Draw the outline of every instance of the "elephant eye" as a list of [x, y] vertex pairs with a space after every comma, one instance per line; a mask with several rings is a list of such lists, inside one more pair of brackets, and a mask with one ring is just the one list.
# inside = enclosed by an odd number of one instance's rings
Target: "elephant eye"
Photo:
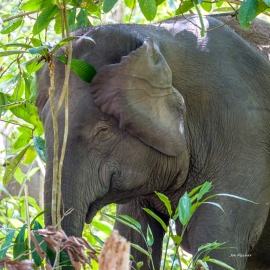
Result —
[[103, 128], [99, 128], [95, 134], [95, 136], [99, 135], [100, 133], [105, 132], [108, 130], [108, 127], [101, 127]]

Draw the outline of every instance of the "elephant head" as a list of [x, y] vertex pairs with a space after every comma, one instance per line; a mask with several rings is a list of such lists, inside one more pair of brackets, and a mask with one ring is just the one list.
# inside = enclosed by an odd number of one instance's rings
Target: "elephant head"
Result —
[[[139, 46], [130, 44], [135, 38], [129, 34], [113, 33], [107, 30], [108, 38], [114, 49], [109, 49], [105, 41], [104, 30], [96, 28], [89, 33], [95, 40], [97, 45], [86, 45], [86, 41], [73, 42], [73, 58], [83, 60], [94, 66], [98, 72], [90, 84], [83, 81], [71, 71], [69, 85], [69, 131], [66, 154], [63, 165], [62, 184], [62, 194], [65, 210], [72, 206], [75, 210], [62, 221], [62, 227], [68, 234], [77, 236], [81, 235], [84, 222], [90, 223], [96, 212], [109, 203], [126, 203], [137, 197], [152, 194], [155, 190], [162, 191], [172, 186], [180, 187], [186, 176], [188, 164], [188, 156], [187, 143], [185, 137], [185, 104], [182, 96], [172, 85], [172, 74], [170, 68], [158, 47], [150, 38], [145, 37], [136, 41]], [[53, 128], [47, 92], [49, 85], [48, 69], [44, 68], [37, 73], [38, 79], [38, 89], [37, 104], [45, 129], [45, 135], [47, 151], [47, 169], [45, 185], [45, 207], [49, 207], [51, 203], [53, 144]], [[55, 74], [56, 92], [56, 100], [58, 100], [64, 79], [64, 64], [56, 60]], [[59, 129], [60, 147], [63, 135], [64, 125], [64, 112], [63, 107], [59, 115]], [[46, 218], [46, 223], [51, 224], [50, 213]]]

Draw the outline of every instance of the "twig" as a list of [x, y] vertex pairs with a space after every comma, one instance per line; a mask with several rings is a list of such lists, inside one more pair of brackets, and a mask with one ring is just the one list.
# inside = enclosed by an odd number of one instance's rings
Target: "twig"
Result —
[[30, 165], [28, 170], [25, 176], [19, 192], [17, 198], [18, 196], [18, 200], [20, 198], [22, 191], [24, 188], [24, 186], [26, 182], [28, 176], [33, 166], [34, 162], [33, 161]]
[[55, 109], [54, 93], [55, 89], [54, 82], [54, 56], [51, 56], [51, 58], [49, 64], [50, 74], [49, 72], [50, 79], [50, 83], [51, 85], [49, 89], [49, 96], [52, 114], [53, 123], [54, 137], [54, 148], [53, 169], [53, 176], [52, 197], [52, 210], [51, 208], [52, 216], [52, 224], [54, 227], [57, 223], [56, 215], [57, 207], [56, 201], [57, 195], [57, 187], [58, 179], [57, 181], [58, 175], [58, 157], [59, 141], [58, 130], [57, 117]]
[[71, 214], [74, 209], [75, 208], [71, 208], [67, 210], [66, 213], [65, 212], [61, 219], [56, 225], [55, 227], [56, 229], [58, 225], [67, 215]]
[[25, 101], [16, 102], [9, 104], [0, 106], [0, 108], [4, 107], [15, 106], [13, 105], [23, 104], [27, 102], [31, 103], [29, 104], [34, 104], [32, 102], [28, 100], [23, 100]]
[[0, 121], [6, 122], [7, 123], [16, 125], [27, 128], [31, 130], [32, 130], [32, 132], [36, 129], [31, 128], [27, 126], [26, 126], [16, 123], [13, 122], [0, 119]]
[[19, 79], [17, 89], [15, 101], [15, 104], [17, 102], [18, 94], [20, 86], [22, 73], [19, 59], [17, 56], [17, 60], [19, 71]]
[[[207, 32], [213, 31], [220, 28], [224, 26], [228, 23], [236, 19], [236, 17], [235, 17], [230, 20], [217, 27], [204, 31]], [[181, 13], [184, 18], [185, 19], [189, 22], [191, 23], [198, 28], [201, 29], [201, 27], [187, 18], [183, 13], [181, 9], [181, 4], [180, 2], [179, 8]]]
[[[31, 250], [31, 234], [30, 219], [29, 212], [28, 195], [28, 186], [29, 185], [25, 184], [25, 201], [26, 217], [27, 221], [28, 235], [28, 246]], [[32, 254], [29, 254], [29, 260], [32, 261]]]
[[[30, 249], [29, 248], [27, 252], [22, 254], [14, 259], [13, 258], [14, 261], [24, 256], [26, 256], [30, 254], [31, 254], [36, 251], [36, 248], [34, 248], [31, 252], [27, 253]], [[44, 240], [40, 242], [39, 245], [41, 245], [44, 241]]]
[[39, 10], [31, 11], [23, 13], [13, 16], [9, 17], [5, 19], [3, 19], [3, 22], [5, 22], [18, 18], [26, 16], [32, 14], [42, 11], [44, 10], [42, 9]]
[[15, 60], [11, 62], [8, 66], [2, 73], [0, 77], [0, 80], [1, 78], [10, 67], [13, 63], [17, 61], [17, 59], [21, 60], [20, 59], [23, 57], [23, 53], [20, 57], [15, 59]]

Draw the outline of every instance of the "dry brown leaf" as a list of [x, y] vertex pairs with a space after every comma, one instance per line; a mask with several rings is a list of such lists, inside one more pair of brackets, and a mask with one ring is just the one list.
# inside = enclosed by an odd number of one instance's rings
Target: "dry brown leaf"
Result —
[[52, 251], [56, 252], [58, 246], [60, 246], [60, 243], [53, 239], [52, 237], [48, 236], [41, 236], [48, 246]]
[[33, 243], [35, 247], [37, 252], [41, 258], [42, 262], [43, 260], [46, 256], [47, 255], [43, 250], [37, 241], [36, 238], [32, 232], [31, 234], [31, 238]]
[[46, 270], [52, 270], [52, 269], [51, 265], [47, 262], [46, 263]]
[[88, 249], [96, 253], [98, 253], [94, 247], [87, 241], [83, 238], [81, 237], [77, 237], [78, 242], [83, 245]]
[[67, 249], [68, 254], [70, 258], [72, 264], [75, 269], [76, 270], [80, 270], [81, 268], [81, 267], [80, 263], [75, 261], [73, 255], [69, 249]]
[[28, 260], [23, 260], [19, 262], [7, 260], [8, 259], [5, 259], [0, 262], [0, 268], [5, 268], [9, 270], [33, 270], [33, 267], [34, 263]]

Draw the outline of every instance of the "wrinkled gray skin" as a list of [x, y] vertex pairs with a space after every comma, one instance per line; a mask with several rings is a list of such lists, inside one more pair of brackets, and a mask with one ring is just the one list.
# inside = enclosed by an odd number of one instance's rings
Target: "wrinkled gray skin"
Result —
[[[215, 188], [209, 194], [226, 193], [237, 195], [259, 203], [255, 204], [227, 197], [217, 197], [210, 200], [222, 204], [225, 214], [218, 208], [211, 205], [203, 205], [198, 209], [188, 225], [182, 245], [186, 251], [195, 254], [200, 245], [214, 241], [227, 242], [226, 246], [236, 248], [213, 251], [209, 255], [226, 263], [238, 270], [270, 270], [270, 222], [269, 211], [270, 189], [270, 158], [269, 154], [270, 116], [270, 65], [264, 58], [227, 26], [206, 34], [204, 38], [200, 38], [200, 31], [190, 23], [178, 18], [155, 25], [109, 25], [81, 30], [73, 35], [90, 35], [96, 43], [80, 39], [73, 42], [73, 58], [83, 60], [94, 66], [98, 73], [90, 85], [71, 72], [69, 86], [69, 133], [66, 154], [63, 167], [62, 192], [65, 210], [74, 207], [74, 211], [62, 221], [62, 228], [70, 235], [81, 236], [84, 222], [89, 223], [101, 207], [111, 203], [117, 203], [117, 213], [130, 215], [141, 223], [144, 233], [149, 223], [154, 235], [153, 256], [156, 270], [160, 267], [162, 242], [164, 234], [162, 227], [152, 218], [143, 211], [142, 207], [148, 207], [167, 223], [169, 218], [165, 208], [153, 192], [157, 191], [169, 196], [174, 211], [181, 195], [206, 181], [211, 181]], [[45, 209], [51, 205], [53, 146], [53, 128], [48, 97], [49, 79], [47, 67], [38, 73], [38, 89], [37, 106], [44, 125], [47, 151], [47, 170], [45, 188]], [[116, 222], [115, 228], [130, 241], [146, 248], [142, 237], [130, 228]], [[64, 65], [56, 59], [55, 76], [57, 100], [62, 87], [64, 76]], [[143, 269], [151, 269], [146, 257], [136, 250], [132, 250], [135, 261], [144, 261]], [[222, 22], [210, 17], [204, 19], [207, 29], [219, 26]], [[64, 110], [59, 114], [60, 139], [63, 135], [64, 119]], [[51, 216], [46, 215], [46, 224], [51, 224]], [[177, 233], [181, 233], [181, 225], [177, 223]], [[199, 24], [197, 17], [191, 17], [193, 21]], [[239, 256], [240, 252], [251, 256]], [[214, 270], [222, 268], [212, 265]]]

